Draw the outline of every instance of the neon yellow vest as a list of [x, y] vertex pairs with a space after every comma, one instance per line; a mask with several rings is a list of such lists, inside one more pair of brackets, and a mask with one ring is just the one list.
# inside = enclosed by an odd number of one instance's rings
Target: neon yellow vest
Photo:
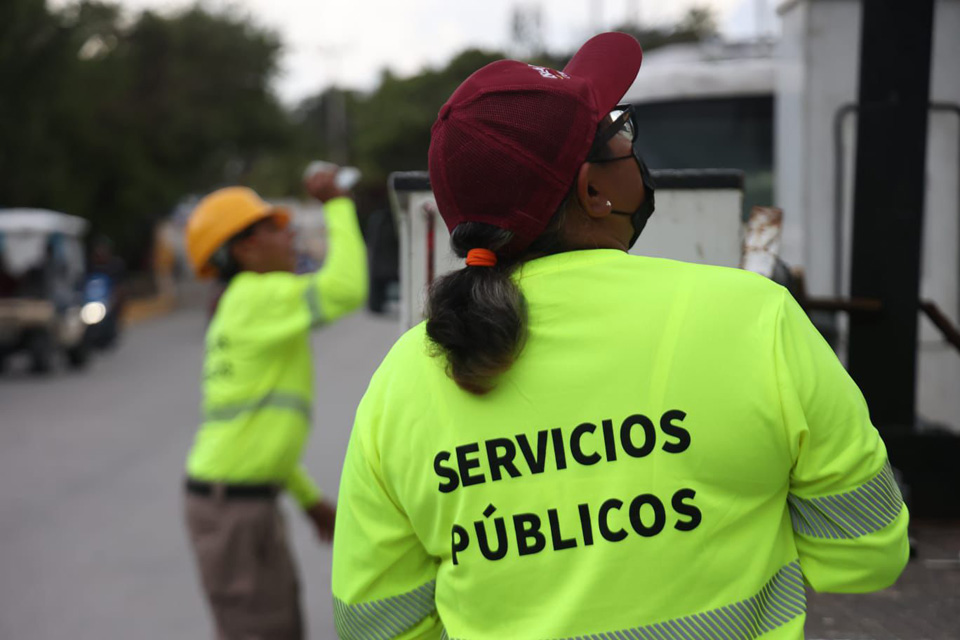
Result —
[[242, 483], [274, 483], [285, 486], [303, 507], [318, 501], [320, 492], [299, 461], [311, 424], [314, 381], [308, 330], [333, 321], [360, 306], [366, 295], [367, 282], [365, 249], [352, 202], [344, 197], [328, 202], [324, 209], [329, 249], [323, 268], [314, 274], [298, 275], [282, 272], [262, 274], [244, 272], [236, 276], [223, 294], [207, 332], [203, 387], [203, 422], [187, 462], [187, 474], [202, 480]]
[[907, 558], [907, 514], [859, 390], [788, 292], [771, 282], [747, 272], [630, 256], [608, 249], [554, 255], [528, 263], [517, 276], [529, 306], [529, 338], [519, 359], [487, 396], [464, 393], [445, 375], [443, 360], [429, 357], [423, 324], [408, 332], [394, 347], [374, 377], [358, 411], [341, 482], [333, 571], [336, 622], [342, 638], [544, 639], [549, 638], [801, 638], [805, 615], [804, 580], [822, 591], [864, 591], [886, 587], [898, 576]]

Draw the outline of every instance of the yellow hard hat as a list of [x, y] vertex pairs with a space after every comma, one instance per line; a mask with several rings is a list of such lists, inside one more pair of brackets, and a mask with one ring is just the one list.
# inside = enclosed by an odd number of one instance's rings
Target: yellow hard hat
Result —
[[288, 209], [271, 205], [259, 197], [257, 193], [250, 188], [234, 186], [220, 189], [208, 195], [201, 200], [192, 212], [186, 228], [186, 248], [189, 259], [197, 275], [203, 278], [216, 276], [217, 270], [209, 261], [216, 251], [235, 235], [257, 222], [273, 216], [283, 227], [290, 223], [290, 214]]

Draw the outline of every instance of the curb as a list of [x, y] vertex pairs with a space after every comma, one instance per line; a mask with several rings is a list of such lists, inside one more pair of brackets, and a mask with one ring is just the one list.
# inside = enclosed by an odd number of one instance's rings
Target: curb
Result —
[[168, 295], [159, 295], [151, 298], [134, 299], [128, 302], [124, 311], [122, 322], [124, 327], [129, 327], [149, 321], [166, 315], [173, 311], [176, 307], [176, 297]]

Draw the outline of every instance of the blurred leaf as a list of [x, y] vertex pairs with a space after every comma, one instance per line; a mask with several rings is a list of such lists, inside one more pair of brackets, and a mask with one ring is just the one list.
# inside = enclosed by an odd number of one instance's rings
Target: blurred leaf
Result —
[[50, 207], [90, 218], [98, 232], [113, 236], [121, 250], [133, 251], [149, 242], [151, 222], [166, 214], [186, 194], [210, 190], [227, 182], [243, 182], [259, 158], [290, 146], [297, 133], [269, 87], [277, 66], [281, 43], [275, 34], [252, 26], [245, 17], [228, 12], [212, 13], [198, 6], [166, 17], [147, 11], [126, 22], [116, 4], [83, 2], [54, 11], [42, 0], [2, 0], [0, 18], [0, 206]]
[[[470, 49], [452, 58], [446, 66], [403, 78], [384, 70], [378, 88], [366, 94], [330, 88], [308, 99], [291, 112], [282, 108], [271, 89], [281, 53], [280, 38], [234, 10], [212, 11], [202, 4], [171, 14], [148, 12], [126, 15], [116, 3], [86, 0], [52, 9], [44, 0], [0, 0], [0, 206], [49, 207], [91, 219], [96, 233], [108, 234], [133, 266], [144, 260], [153, 222], [169, 213], [177, 202], [227, 184], [250, 184], [268, 198], [302, 195], [301, 172], [309, 160], [319, 158], [357, 165], [364, 173], [357, 202], [377, 208], [385, 206], [385, 180], [391, 171], [426, 169], [431, 127], [440, 107], [468, 75], [503, 56], [498, 53]], [[648, 50], [674, 42], [692, 42], [714, 36], [717, 26], [710, 10], [693, 8], [675, 28], [651, 30], [625, 26]], [[570, 56], [540, 51], [532, 61], [553, 68], [562, 68]]]

